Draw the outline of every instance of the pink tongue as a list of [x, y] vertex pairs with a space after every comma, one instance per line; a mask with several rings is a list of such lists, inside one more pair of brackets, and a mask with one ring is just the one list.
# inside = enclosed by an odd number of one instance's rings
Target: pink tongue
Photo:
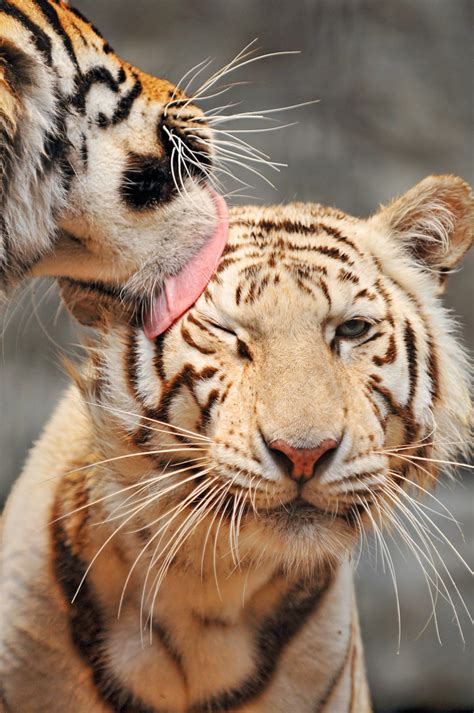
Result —
[[214, 233], [201, 249], [176, 276], [168, 278], [160, 295], [156, 298], [152, 307], [144, 322], [144, 330], [147, 337], [153, 339], [166, 330], [193, 305], [205, 289], [215, 271], [226, 244], [228, 235], [228, 213], [226, 204], [223, 198], [216, 193], [212, 192], [217, 218], [217, 225]]

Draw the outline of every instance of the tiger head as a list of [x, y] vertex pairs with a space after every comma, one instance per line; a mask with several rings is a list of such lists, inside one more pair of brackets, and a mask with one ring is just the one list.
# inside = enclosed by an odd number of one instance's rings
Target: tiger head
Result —
[[[366, 221], [314, 204], [232, 209], [229, 242], [214, 278], [196, 304], [164, 334], [152, 342], [137, 328], [109, 325], [101, 337], [101, 350], [93, 350], [93, 377], [84, 384], [103, 458], [113, 457], [117, 490], [125, 484], [130, 507], [130, 487], [140, 486], [140, 498], [148, 486], [149, 502], [139, 510], [145, 525], [186, 499], [195, 536], [201, 525], [203, 538], [219, 524], [226, 541], [221, 550], [238, 549], [241, 560], [271, 561], [288, 570], [308, 567], [319, 559], [345, 557], [363, 528], [386, 523], [395, 504], [402, 501], [410, 483], [434, 485], [440, 463], [450, 459], [466, 441], [470, 418], [466, 359], [453, 334], [453, 320], [438, 298], [448, 272], [454, 268], [471, 244], [473, 210], [469, 187], [456, 177], [430, 177]], [[120, 453], [144, 457], [121, 459]]]
[[0, 289], [13, 285], [26, 273], [53, 275], [95, 285], [98, 293], [112, 293], [120, 287], [122, 297], [142, 300], [158, 291], [165, 277], [176, 274], [218, 230], [225, 216], [222, 200], [211, 189], [209, 180], [213, 161], [213, 142], [204, 113], [173, 84], [146, 74], [120, 59], [102, 36], [79, 12], [60, 1], [4, 0], [0, 3]]

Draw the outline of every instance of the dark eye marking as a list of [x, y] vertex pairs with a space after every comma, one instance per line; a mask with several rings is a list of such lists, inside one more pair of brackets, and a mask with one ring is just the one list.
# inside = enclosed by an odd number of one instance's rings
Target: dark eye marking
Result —
[[210, 326], [219, 331], [224, 332], [234, 337], [237, 337], [236, 333], [232, 330], [216, 322], [205, 320]]
[[251, 352], [247, 344], [240, 339], [238, 338], [237, 344], [237, 348], [238, 354], [241, 358], [251, 361], [253, 361], [253, 357]]
[[385, 335], [385, 332], [379, 331], [377, 331], [369, 337], [369, 338], [362, 342], [360, 346], [367, 344]]
[[217, 323], [208, 321], [208, 324], [218, 331], [223, 332], [237, 339], [237, 352], [240, 357], [249, 361], [253, 361], [253, 357], [250, 349], [248, 345], [241, 339], [237, 335], [234, 331], [223, 326]]
[[122, 198], [132, 209], [139, 210], [151, 208], [170, 199], [174, 195], [175, 191], [169, 164], [166, 159], [160, 161], [154, 156], [141, 156], [137, 154], [129, 154], [127, 167], [123, 174], [121, 189]]

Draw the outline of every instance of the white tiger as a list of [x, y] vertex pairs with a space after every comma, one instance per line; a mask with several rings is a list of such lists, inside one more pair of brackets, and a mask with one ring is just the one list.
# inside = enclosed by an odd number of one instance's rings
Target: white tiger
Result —
[[[17, 713], [106, 713], [196, 713], [228, 711], [251, 713], [367, 713], [370, 709], [352, 580], [351, 554], [362, 530], [391, 523], [393, 508], [413, 483], [434, 486], [441, 461], [454, 457], [459, 442], [466, 442], [471, 418], [466, 360], [439, 297], [446, 276], [472, 244], [473, 205], [469, 187], [456, 177], [430, 177], [366, 221], [314, 204], [231, 210], [229, 240], [216, 274], [196, 304], [163, 334], [151, 341], [140, 327], [117, 324], [105, 309], [90, 355], [34, 450], [6, 506], [3, 544], [1, 667], [5, 710]], [[80, 296], [70, 309], [91, 309]]]

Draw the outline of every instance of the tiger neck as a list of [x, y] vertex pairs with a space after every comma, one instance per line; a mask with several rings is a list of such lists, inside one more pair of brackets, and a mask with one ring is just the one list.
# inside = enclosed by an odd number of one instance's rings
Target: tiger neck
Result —
[[[92, 629], [105, 644], [110, 664], [109, 681], [118, 681], [132, 695], [154, 704], [156, 690], [171, 711], [234, 710], [258, 700], [255, 711], [280, 710], [279, 691], [284, 690], [291, 700], [305, 700], [302, 710], [311, 702], [323, 707], [331, 700], [330, 710], [371, 710], [367, 707], [352, 707], [354, 696], [366, 691], [362, 651], [355, 604], [351, 562], [347, 559], [335, 569], [322, 565], [308, 577], [292, 578], [284, 575], [267, 561], [247, 566], [211, 567], [212, 555], [202, 568], [196, 562], [201, 542], [194, 550], [191, 542], [187, 551], [173, 561], [158, 589], [145, 586], [152, 596], [142, 596], [149, 565], [138, 560], [141, 533], [120, 532], [110, 541], [85, 578], [74, 604], [73, 627], [85, 628], [94, 620]], [[90, 507], [56, 524], [55, 537], [58, 575], [66, 601], [71, 602], [90, 562], [114, 530], [95, 526]], [[77, 503], [84, 488], [74, 483], [70, 492], [63, 481], [60, 495], [61, 509], [67, 511], [71, 502]], [[133, 666], [129, 655], [121, 656], [122, 649], [133, 653]], [[94, 647], [90, 646], [80, 654], [85, 658]], [[97, 496], [89, 493], [89, 503]]]

